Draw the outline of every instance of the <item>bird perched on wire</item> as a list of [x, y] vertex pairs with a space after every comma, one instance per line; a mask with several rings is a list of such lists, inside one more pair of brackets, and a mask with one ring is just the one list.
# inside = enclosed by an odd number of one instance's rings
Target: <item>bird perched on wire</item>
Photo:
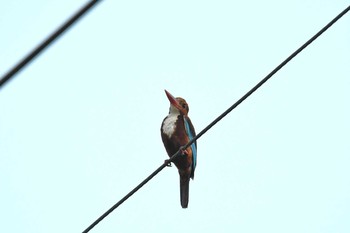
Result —
[[194, 173], [197, 160], [197, 145], [195, 141], [192, 145], [187, 148], [182, 150], [181, 147], [188, 143], [195, 135], [195, 131], [190, 119], [188, 116], [189, 108], [188, 104], [183, 98], [179, 97], [176, 98], [170, 94], [167, 90], [164, 90], [170, 102], [169, 114], [164, 119], [161, 126], [161, 134], [162, 140], [168, 155], [170, 157], [176, 153], [181, 148], [181, 153], [173, 162], [176, 166], [178, 170], [180, 178], [180, 199], [182, 208], [187, 208], [189, 197], [189, 184], [190, 178], [194, 179]]

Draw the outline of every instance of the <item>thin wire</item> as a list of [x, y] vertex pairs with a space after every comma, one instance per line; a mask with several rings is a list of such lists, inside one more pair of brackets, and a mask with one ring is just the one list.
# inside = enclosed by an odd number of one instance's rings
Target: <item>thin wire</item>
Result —
[[[168, 160], [167, 160], [157, 169], [150, 175], [137, 186], [132, 190], [125, 196], [108, 210], [95, 221], [87, 228], [83, 231], [83, 233], [87, 233], [88, 232], [101, 221], [115, 209], [119, 206], [131, 196], [136, 192], [149, 181], [155, 176], [169, 164], [171, 159], [170, 159]], [[181, 153], [180, 152], [180, 151], [179, 151], [175, 153], [172, 158], [176, 155]]]
[[92, 8], [95, 4], [99, 2], [99, 0], [93, 0], [95, 1], [90, 1], [85, 5], [76, 13], [69, 19], [60, 27], [46, 39], [40, 44], [35, 48], [26, 56], [21, 60], [11, 69], [0, 79], [0, 88], [31, 61], [41, 52], [47, 47], [56, 39], [61, 35], [80, 18]]
[[[253, 93], [259, 88], [267, 81], [284, 66], [296, 56], [309, 45], [315, 40], [329, 28], [344, 15], [350, 10], [350, 5], [344, 10], [325, 26], [317, 33], [294, 52], [280, 64], [255, 86], [229, 108], [205, 128], [195, 137], [191, 140], [184, 146], [182, 147], [185, 149], [198, 139], [212, 127], [229, 113], [240, 104]], [[173, 161], [173, 159], [170, 160]]]
[[187, 144], [182, 147], [173, 155], [172, 155], [170, 159], [165, 161], [162, 165], [143, 181], [106, 212], [101, 216], [86, 229], [82, 233], [87, 233], [102, 220], [115, 209], [125, 201], [156, 175], [177, 157], [181, 154], [181, 150], [185, 149], [200, 138], [204, 134], [212, 127], [217, 123], [247, 98], [259, 88], [276, 73], [284, 66], [303, 50], [315, 40], [329, 28], [338, 20], [350, 10], [350, 5], [338, 15], [330, 22], [316, 34], [299, 48], [280, 64], [255, 86], [229, 108], [205, 128], [191, 140]]

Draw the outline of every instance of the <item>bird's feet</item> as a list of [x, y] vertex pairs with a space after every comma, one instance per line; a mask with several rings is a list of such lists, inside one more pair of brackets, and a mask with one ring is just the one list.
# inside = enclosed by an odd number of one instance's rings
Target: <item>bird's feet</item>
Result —
[[188, 156], [189, 155], [189, 151], [188, 153], [187, 149], [185, 149], [181, 148], [180, 151], [181, 149], [181, 154], [184, 155]]
[[167, 167], [171, 167], [171, 162], [168, 161], [170, 160], [166, 160], [165, 159], [164, 164], [166, 164]]

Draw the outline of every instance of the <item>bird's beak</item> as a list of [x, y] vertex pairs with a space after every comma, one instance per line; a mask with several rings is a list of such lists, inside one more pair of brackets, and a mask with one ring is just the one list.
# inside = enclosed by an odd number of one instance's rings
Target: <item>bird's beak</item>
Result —
[[167, 96], [167, 97], [169, 100], [171, 104], [172, 105], [181, 111], [182, 111], [182, 108], [177, 101], [175, 97], [166, 90], [165, 91], [165, 92]]

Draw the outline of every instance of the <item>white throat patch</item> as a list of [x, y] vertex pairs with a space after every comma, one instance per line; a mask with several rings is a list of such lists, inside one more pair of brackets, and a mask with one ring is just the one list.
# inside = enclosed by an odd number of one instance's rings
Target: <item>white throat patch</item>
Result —
[[165, 133], [168, 137], [169, 139], [172, 136], [175, 130], [175, 124], [177, 120], [179, 115], [178, 113], [170, 112], [166, 119], [165, 119], [163, 123], [162, 128], [163, 133]]

